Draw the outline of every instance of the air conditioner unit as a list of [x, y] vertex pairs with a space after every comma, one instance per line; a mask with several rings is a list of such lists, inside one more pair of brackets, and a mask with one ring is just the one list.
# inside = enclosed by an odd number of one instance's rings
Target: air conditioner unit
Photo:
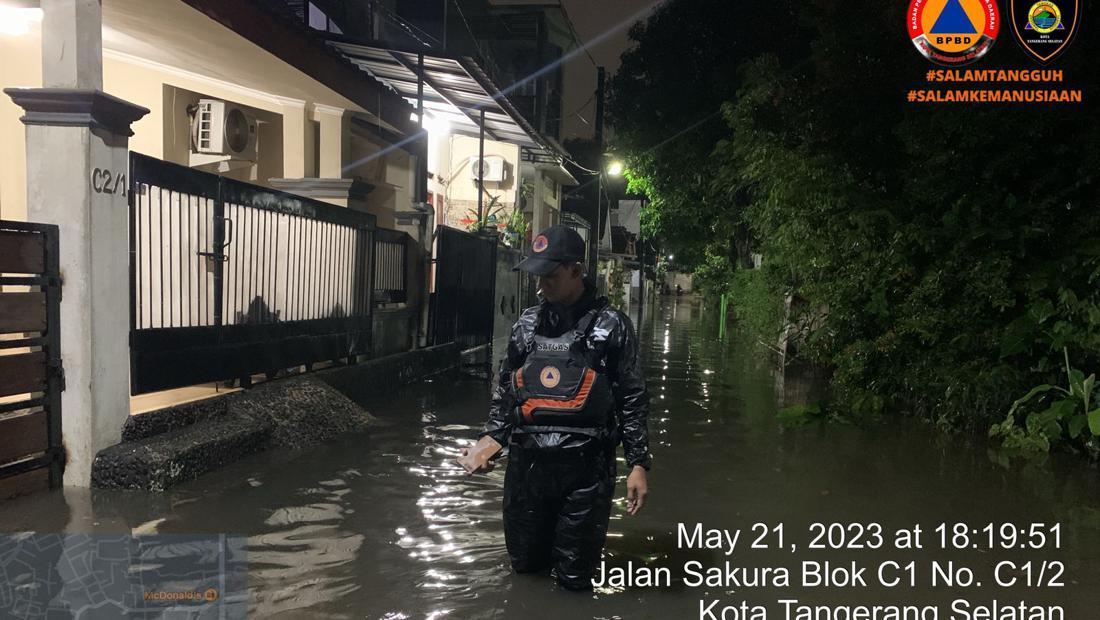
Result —
[[242, 108], [226, 101], [211, 99], [200, 99], [191, 118], [191, 150], [193, 154], [201, 154], [199, 158], [192, 157], [193, 166], [197, 158], [203, 164], [227, 158], [233, 160], [256, 161], [258, 152], [257, 141], [257, 120]]
[[482, 159], [477, 157], [471, 158], [471, 179], [475, 181], [479, 180], [479, 173], [483, 175], [484, 182], [502, 182], [506, 180], [506, 170], [504, 158], [500, 156], [488, 156]]

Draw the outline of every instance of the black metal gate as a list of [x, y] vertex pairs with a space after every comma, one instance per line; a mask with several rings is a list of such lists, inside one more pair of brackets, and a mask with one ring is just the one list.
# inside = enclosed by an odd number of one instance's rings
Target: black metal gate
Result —
[[496, 260], [497, 245], [495, 237], [484, 237], [441, 225], [437, 230], [435, 263], [435, 291], [432, 296], [431, 315], [431, 331], [433, 344], [455, 342], [462, 351], [491, 343], [494, 324]]
[[247, 380], [253, 374], [365, 354], [370, 352], [374, 216], [318, 201], [244, 183], [132, 153], [130, 205], [131, 337], [131, 386], [134, 394], [227, 379]]
[[65, 388], [60, 353], [60, 310], [59, 243], [57, 226], [0, 220], [0, 401], [0, 448], [0, 498], [61, 485], [65, 459], [61, 431], [61, 391]]

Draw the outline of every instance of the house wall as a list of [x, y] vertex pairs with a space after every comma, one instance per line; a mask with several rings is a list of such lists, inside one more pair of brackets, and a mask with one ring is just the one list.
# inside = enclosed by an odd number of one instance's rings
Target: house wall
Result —
[[[162, 105], [157, 107], [157, 112], [162, 118], [162, 140], [158, 145], [149, 144], [146, 151], [134, 146], [133, 150], [186, 166], [191, 165], [190, 132], [190, 120], [186, 108], [202, 99], [212, 97], [206, 92], [197, 92], [169, 84], [162, 84]], [[283, 113], [261, 108], [222, 96], [212, 96], [217, 99], [224, 99], [241, 106], [258, 121], [257, 133], [258, 157], [255, 165], [248, 165], [218, 173], [224, 176], [263, 186], [270, 186], [269, 179], [284, 177], [284, 155], [283, 145], [284, 131]], [[140, 67], [124, 67], [119, 69], [117, 83], [122, 87], [130, 86], [131, 82], [149, 72]], [[309, 149], [308, 176], [317, 176], [316, 163], [316, 153], [312, 140], [302, 144], [303, 150]], [[141, 134], [146, 142], [152, 143], [156, 126], [150, 126]], [[152, 96], [152, 92], [134, 92], [141, 96]], [[159, 77], [154, 74], [146, 77], [153, 79]], [[306, 159], [304, 151], [301, 155], [304, 163]]]
[[[378, 226], [394, 228], [393, 211], [409, 207], [412, 170], [408, 154], [376, 140], [354, 144], [348, 121], [351, 115], [365, 113], [354, 104], [176, 0], [105, 0], [103, 91], [149, 109], [149, 114], [133, 124], [129, 150], [183, 165], [190, 165], [190, 123], [186, 109], [200, 98], [222, 99], [243, 107], [258, 120], [258, 162], [220, 173], [225, 176], [267, 187], [271, 179], [335, 176], [349, 178], [365, 171], [379, 190], [368, 195], [365, 205], [349, 205], [376, 214]], [[146, 299], [137, 318], [144, 327], [189, 323], [200, 326], [214, 321], [210, 309], [198, 307], [197, 298], [210, 299], [213, 279], [204, 262], [185, 259], [209, 248], [209, 239], [197, 230], [202, 217], [176, 224], [180, 234], [165, 241], [147, 231], [161, 230], [161, 213], [181, 214], [181, 200], [152, 192], [140, 198], [143, 227], [136, 244], [147, 259], [138, 273], [149, 290], [161, 288], [161, 271], [186, 279], [188, 288], [166, 281], [167, 298]], [[274, 217], [271, 230], [284, 240], [281, 254], [253, 244], [243, 233], [248, 223], [238, 209], [227, 213], [237, 234], [229, 249], [235, 263], [248, 264], [240, 257], [266, 252], [279, 278], [229, 302], [227, 321], [238, 321], [258, 303], [280, 313], [280, 319], [326, 315], [330, 309], [351, 304], [331, 292], [317, 291], [313, 297], [314, 310], [288, 309], [280, 291], [299, 288], [296, 274], [288, 265], [300, 259], [285, 247], [291, 233], [285, 213]], [[0, 93], [0, 219], [27, 220], [27, 149], [21, 109]], [[0, 35], [0, 87], [42, 87], [41, 36], [37, 25], [30, 33], [16, 37]], [[384, 353], [408, 346], [416, 322], [391, 312], [382, 324], [388, 335], [377, 344]], [[125, 32], [120, 29], [125, 19], [178, 10], [195, 24], [164, 14], [164, 31], [138, 31], [144, 22]], [[178, 52], [180, 38], [193, 37], [192, 49], [220, 56], [220, 63], [190, 64], [192, 57]], [[247, 269], [228, 273], [226, 288], [236, 292], [251, 275]], [[329, 276], [338, 284], [348, 281], [351, 263], [331, 268]], [[149, 56], [111, 49], [116, 44], [131, 50], [140, 46]], [[349, 206], [347, 198], [320, 198], [336, 205]], [[367, 163], [356, 165], [356, 159], [384, 152]], [[161, 42], [176, 36], [176, 47]]]
[[523, 182], [528, 184], [531, 193], [528, 198], [526, 212], [531, 233], [527, 236], [532, 237], [545, 228], [561, 223], [561, 214], [562, 186], [546, 169], [529, 163], [524, 163], [522, 171]]
[[413, 181], [413, 159], [406, 151], [399, 149], [390, 149], [381, 145], [380, 141], [362, 131], [353, 130], [350, 138], [349, 159], [345, 172], [346, 178], [357, 177], [375, 187], [367, 196], [364, 207], [367, 212], [376, 215], [379, 228], [395, 228], [394, 211], [403, 211], [411, 208]]
[[[259, 155], [257, 163], [219, 172], [225, 176], [269, 187], [269, 179], [314, 177], [341, 171], [344, 179], [359, 175], [378, 188], [367, 199], [366, 210], [378, 216], [378, 226], [393, 227], [393, 211], [406, 209], [411, 201], [411, 170], [409, 154], [398, 148], [372, 160], [370, 156], [385, 149], [376, 142], [354, 141], [349, 130], [341, 130], [340, 108], [243, 86], [106, 48], [103, 65], [105, 92], [150, 109], [150, 113], [132, 125], [134, 133], [129, 142], [130, 150], [184, 165], [190, 165], [190, 131], [186, 108], [200, 98], [222, 99], [244, 107], [259, 120], [258, 133]], [[25, 127], [19, 120], [23, 111], [6, 96], [0, 96], [0, 219], [26, 220], [26, 164]], [[41, 36], [37, 29], [18, 37], [0, 36], [0, 87], [41, 87]], [[332, 102], [334, 95], [318, 88], [317, 98]], [[347, 207], [348, 200], [324, 198], [329, 202]], [[348, 104], [347, 114], [359, 112]], [[226, 63], [232, 64], [232, 56], [226, 55]], [[368, 163], [350, 165], [362, 160]]]
[[541, 199], [544, 216], [540, 218], [543, 228], [561, 223], [560, 221], [561, 186], [554, 179], [540, 170], [537, 174], [537, 180], [542, 184]]
[[[25, 127], [19, 120], [24, 112], [7, 95], [0, 95], [0, 219], [23, 221], [27, 220], [26, 199], [26, 170]], [[27, 86], [41, 86], [40, 37], [36, 25], [31, 33], [18, 37], [0, 36], [0, 87]]]
[[[478, 196], [477, 183], [471, 178], [471, 161], [479, 155], [479, 140], [468, 136], [453, 135], [449, 142], [449, 170], [443, 177], [448, 180], [444, 189], [444, 216], [446, 225], [464, 229], [476, 219]], [[503, 157], [506, 163], [506, 178], [504, 182], [485, 182], [486, 194], [484, 204], [487, 208], [493, 195], [500, 198], [496, 205], [504, 207], [497, 215], [501, 226], [515, 207], [518, 195], [519, 147], [515, 145], [486, 139], [484, 152], [486, 156], [494, 155]]]

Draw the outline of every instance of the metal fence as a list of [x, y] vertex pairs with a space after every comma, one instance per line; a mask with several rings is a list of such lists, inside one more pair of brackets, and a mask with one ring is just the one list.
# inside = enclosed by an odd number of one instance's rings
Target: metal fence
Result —
[[58, 226], [0, 220], [0, 498], [61, 485], [65, 459], [61, 433], [61, 392], [64, 388], [59, 332], [61, 286], [59, 266]]
[[253, 374], [370, 352], [374, 216], [302, 197], [244, 183], [137, 154], [131, 154], [131, 266], [132, 390], [135, 394], [223, 379], [246, 379]]
[[385, 229], [376, 229], [374, 243], [374, 283], [373, 288], [375, 304], [384, 303], [398, 303], [407, 301], [408, 255], [408, 246], [411, 239], [407, 233]]
[[463, 350], [492, 343], [496, 302], [495, 293], [497, 243], [495, 237], [483, 237], [441, 225], [436, 233], [435, 280], [435, 291], [432, 295], [431, 312], [431, 336], [434, 344], [454, 342]]

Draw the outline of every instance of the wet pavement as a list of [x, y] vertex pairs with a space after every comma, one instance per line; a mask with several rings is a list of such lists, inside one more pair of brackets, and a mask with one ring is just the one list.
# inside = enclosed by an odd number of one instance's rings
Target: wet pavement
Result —
[[[699, 599], [771, 601], [793, 595], [812, 603], [946, 603], [961, 594], [975, 598], [1060, 603], [1074, 620], [1099, 618], [1100, 486], [1095, 469], [1075, 459], [1004, 468], [994, 463], [981, 440], [946, 436], [913, 421], [893, 419], [869, 426], [834, 424], [785, 429], [776, 420], [776, 379], [765, 354], [735, 332], [725, 341], [718, 340], [717, 316], [694, 299], [663, 298], [643, 324], [642, 339], [651, 399], [650, 433], [654, 459], [648, 502], [639, 517], [626, 516], [621, 475], [606, 553], [609, 565], [648, 564], [678, 568], [689, 558], [720, 567], [726, 559], [720, 551], [696, 552], [676, 549], [677, 522], [720, 528], [750, 528], [754, 523], [783, 524], [789, 538], [806, 542], [810, 522], [877, 522], [888, 530], [923, 523], [929, 531], [938, 523], [1062, 523], [1062, 549], [901, 553], [897, 551], [815, 552], [764, 551], [731, 559], [756, 564], [792, 566], [800, 560], [957, 560], [985, 575], [998, 560], [1057, 560], [1065, 563], [1065, 588], [1038, 590], [1019, 587], [965, 592], [962, 588], [865, 589], [851, 590], [699, 587], [609, 588], [582, 595], [561, 591], [545, 576], [513, 575], [508, 568], [500, 519], [503, 466], [488, 475], [468, 477], [452, 461], [461, 447], [472, 443], [485, 415], [489, 393], [485, 380], [458, 376], [442, 377], [411, 387], [384, 402], [364, 404], [381, 422], [372, 431], [304, 452], [259, 455], [162, 494], [131, 492], [54, 493], [0, 503], [0, 530], [13, 531], [228, 533], [247, 534], [252, 617], [265, 618], [695, 618]], [[785, 376], [785, 394], [806, 390], [798, 376]]]

